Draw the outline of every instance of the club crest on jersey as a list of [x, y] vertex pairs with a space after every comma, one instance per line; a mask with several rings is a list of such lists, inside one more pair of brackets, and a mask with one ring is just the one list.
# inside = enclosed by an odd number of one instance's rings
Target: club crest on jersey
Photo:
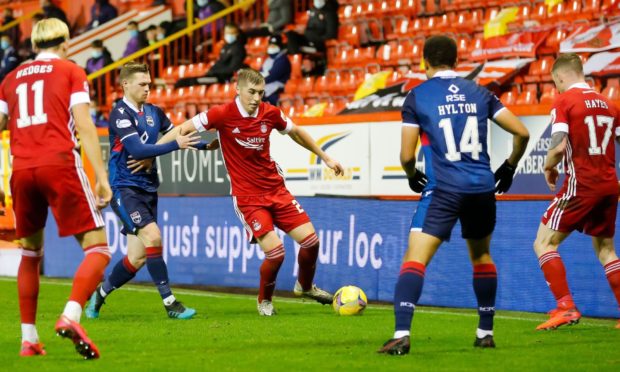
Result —
[[259, 231], [262, 227], [262, 225], [257, 220], [253, 220], [252, 222], [252, 226], [254, 230], [255, 231]]
[[154, 119], [150, 116], [146, 116], [146, 121], [147, 125], [151, 126], [149, 127], [154, 127], [155, 123], [154, 124]]
[[137, 224], [141, 222], [141, 216], [139, 212], [140, 211], [136, 211], [132, 213], [131, 212], [130, 216], [133, 222]]
[[261, 123], [261, 125], [260, 129], [262, 133], [266, 133], [267, 131], [267, 125], [263, 123]]

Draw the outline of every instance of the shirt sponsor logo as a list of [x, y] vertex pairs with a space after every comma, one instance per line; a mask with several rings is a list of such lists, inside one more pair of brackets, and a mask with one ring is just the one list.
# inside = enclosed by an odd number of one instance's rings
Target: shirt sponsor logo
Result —
[[130, 127], [132, 124], [130, 120], [126, 119], [117, 119], [116, 124], [117, 128], [122, 129]]
[[266, 138], [256, 137], [251, 137], [244, 140], [246, 141], [236, 138], [235, 137], [235, 141], [243, 147], [249, 149], [258, 151], [263, 150], [264, 146], [265, 141], [266, 143]]

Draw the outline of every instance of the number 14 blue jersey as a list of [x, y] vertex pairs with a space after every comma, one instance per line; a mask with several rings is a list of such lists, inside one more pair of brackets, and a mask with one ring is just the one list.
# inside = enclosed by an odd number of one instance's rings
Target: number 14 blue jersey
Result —
[[411, 90], [405, 100], [402, 112], [403, 125], [419, 127], [421, 136], [422, 148], [425, 160], [425, 172], [429, 179], [425, 190], [436, 189], [459, 193], [481, 193], [493, 191], [495, 186], [493, 173], [490, 168], [490, 162], [487, 150], [488, 119], [493, 119], [504, 107], [496, 96], [486, 89], [471, 81], [458, 77], [454, 71], [439, 71], [432, 78]]

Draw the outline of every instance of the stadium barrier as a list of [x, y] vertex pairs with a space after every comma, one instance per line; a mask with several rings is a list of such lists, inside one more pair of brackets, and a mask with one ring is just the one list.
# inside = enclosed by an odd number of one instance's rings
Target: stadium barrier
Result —
[[[298, 201], [311, 217], [321, 242], [316, 283], [331, 292], [346, 284], [358, 285], [365, 290], [370, 301], [392, 301], [394, 287], [406, 245], [411, 218], [418, 202], [412, 201], [393, 201], [345, 198], [301, 197]], [[264, 256], [257, 245], [249, 245], [244, 230], [234, 211], [230, 197], [162, 197], [159, 206], [159, 222], [162, 232], [164, 253], [172, 284], [181, 284], [257, 288], [259, 281], [259, 268]], [[497, 225], [492, 242], [492, 253], [498, 268], [499, 282], [497, 308], [501, 310], [514, 310], [544, 312], [554, 307], [553, 297], [547, 286], [532, 247], [540, 217], [547, 207], [548, 201], [499, 201], [498, 206]], [[472, 308], [476, 306], [472, 286], [472, 270], [465, 243], [460, 237], [460, 227], [457, 223], [451, 241], [442, 246], [428, 269], [420, 304]], [[601, 267], [592, 251], [590, 239], [579, 233], [567, 239], [561, 250], [568, 274], [568, 281], [581, 311], [588, 316], [618, 317], [618, 309]], [[73, 238], [59, 239], [54, 221], [50, 217], [46, 234], [44, 275], [55, 277], [72, 277], [83, 256]], [[277, 289], [292, 291], [297, 272], [296, 255], [299, 248], [288, 236], [283, 239], [287, 254], [277, 282]], [[126, 239], [119, 234], [120, 224], [110, 209], [104, 213], [113, 258], [107, 274], [126, 251]], [[150, 282], [147, 270], [143, 267], [135, 280]]]

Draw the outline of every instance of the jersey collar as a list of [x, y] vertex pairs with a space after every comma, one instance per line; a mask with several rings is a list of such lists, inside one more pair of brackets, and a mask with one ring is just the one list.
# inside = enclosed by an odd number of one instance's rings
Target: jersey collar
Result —
[[260, 103], [253, 115], [250, 115], [243, 107], [238, 97], [235, 98], [235, 103], [238, 109], [241, 116], [245, 118], [250, 117], [256, 118], [258, 115], [258, 114], [260, 107]]
[[433, 78], [437, 77], [442, 78], [453, 78], [458, 77], [457, 73], [453, 70], [442, 70], [437, 72], [436, 72]]
[[144, 110], [139, 110], [134, 104], [129, 101], [124, 97], [123, 98], [123, 102], [130, 108], [135, 112], [138, 113], [142, 112]]
[[586, 89], [590, 90], [592, 89], [587, 83], [583, 82], [579, 82], [571, 85], [567, 90], [574, 89], [572, 88], [582, 89]]
[[38, 54], [35, 59], [38, 60], [61, 59], [60, 58], [57, 54], [49, 52], [42, 52]]

